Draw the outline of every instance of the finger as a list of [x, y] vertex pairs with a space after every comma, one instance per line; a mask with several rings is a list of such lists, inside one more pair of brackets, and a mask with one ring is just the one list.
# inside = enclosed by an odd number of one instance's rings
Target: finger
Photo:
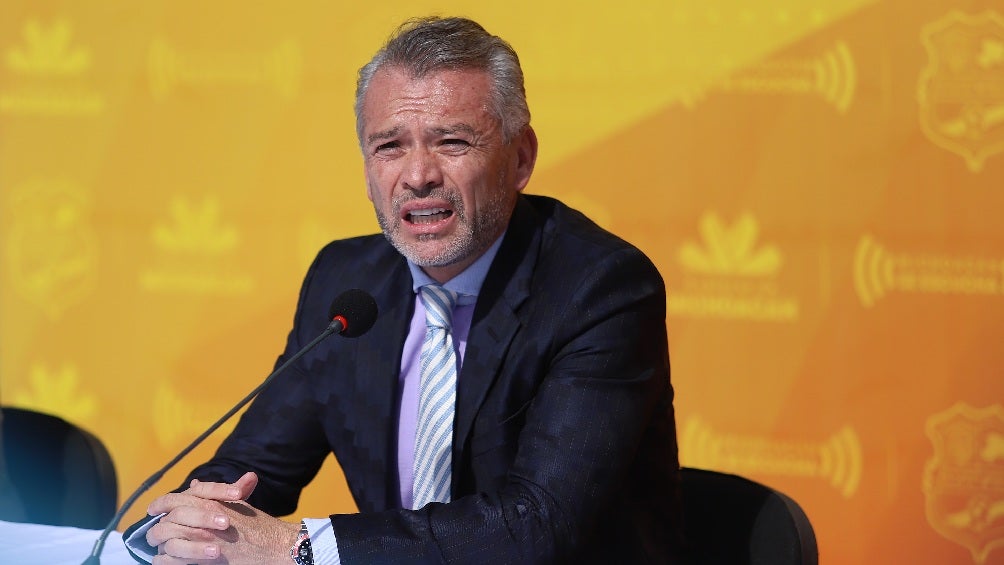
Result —
[[165, 554], [172, 557], [185, 560], [212, 560], [220, 556], [221, 549], [218, 544], [177, 539], [172, 539], [163, 544]]
[[194, 495], [189, 490], [184, 493], [171, 493], [163, 495], [153, 500], [148, 507], [147, 513], [152, 516], [169, 513], [180, 507], [194, 507], [208, 510], [219, 509], [219, 503], [214, 499]]
[[[245, 479], [246, 475], [233, 484], [213, 482], [204, 482], [196, 480], [192, 481], [189, 488], [184, 494], [208, 500], [223, 501], [237, 501], [242, 500], [244, 495], [241, 489], [243, 485], [240, 481]], [[255, 476], [255, 483], [258, 481]]]
[[217, 541], [217, 537], [213, 535], [210, 531], [174, 525], [170, 528], [151, 529], [146, 533], [145, 538], [147, 542], [150, 546], [158, 548], [158, 553], [164, 553], [163, 548], [165, 543], [172, 539], [181, 539], [187, 541], [208, 543]]
[[224, 506], [219, 503], [212, 502], [205, 507], [198, 507], [186, 506], [178, 507], [161, 520], [193, 528], [198, 528], [212, 530], [224, 530], [230, 527], [230, 519]]
[[258, 483], [258, 476], [252, 472], [247, 472], [232, 485], [238, 489], [239, 498], [233, 500], [246, 500], [252, 493], [255, 489]]
[[220, 530], [213, 528], [203, 528], [193, 527], [169, 521], [163, 520], [148, 530], [145, 535], [145, 539], [150, 546], [159, 547], [163, 544], [172, 539], [181, 539], [189, 541], [214, 542], [217, 541]]
[[190, 507], [179, 507], [163, 517], [147, 531], [146, 535], [148, 542], [151, 546], [157, 546], [172, 538], [179, 538], [191, 540], [211, 540], [215, 536], [214, 532], [229, 530], [231, 523], [230, 517], [221, 508], [217, 511], [206, 511], [202, 509]]
[[165, 514], [170, 512], [176, 508], [185, 504], [192, 504], [193, 498], [176, 493], [169, 493], [155, 498], [149, 505], [147, 509], [147, 514], [151, 516], [156, 516], [160, 514]]
[[[156, 555], [151, 562], [154, 565], [214, 565], [220, 563], [229, 563], [226, 557], [192, 557], [190, 556], [180, 557], [176, 555], [171, 555], [170, 551], [176, 551], [178, 547], [173, 547], [167, 552]], [[187, 554], [192, 552], [187, 550], [182, 552]], [[198, 547], [194, 551], [198, 553]]]

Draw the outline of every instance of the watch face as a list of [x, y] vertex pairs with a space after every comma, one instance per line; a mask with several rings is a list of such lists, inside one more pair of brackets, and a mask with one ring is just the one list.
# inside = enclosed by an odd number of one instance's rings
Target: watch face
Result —
[[309, 535], [308, 533], [302, 531], [295, 544], [291, 549], [290, 554], [294, 562], [298, 565], [313, 565], [312, 552]]

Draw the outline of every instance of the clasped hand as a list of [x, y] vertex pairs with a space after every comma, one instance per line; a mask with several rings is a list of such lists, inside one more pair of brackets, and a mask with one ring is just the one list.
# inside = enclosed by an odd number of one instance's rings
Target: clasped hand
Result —
[[158, 548], [158, 554], [153, 560], [153, 565], [186, 564], [197, 563], [239, 565], [248, 564], [290, 564], [289, 550], [297, 538], [299, 525], [282, 521], [256, 509], [245, 502], [259, 482], [256, 474], [249, 472], [232, 484], [204, 482], [193, 479], [188, 489], [183, 492], [163, 495], [154, 500], [148, 508], [148, 515], [166, 514], [146, 534], [147, 543]]

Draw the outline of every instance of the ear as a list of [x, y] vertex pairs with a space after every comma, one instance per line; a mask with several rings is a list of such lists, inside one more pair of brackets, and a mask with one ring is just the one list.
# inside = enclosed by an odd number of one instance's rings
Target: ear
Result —
[[536, 135], [532, 127], [527, 125], [517, 139], [513, 141], [516, 147], [515, 155], [516, 161], [516, 170], [515, 185], [518, 191], [522, 191], [528, 183], [532, 174], [537, 156], [538, 147], [538, 143]]
[[374, 196], [372, 187], [372, 183], [369, 176], [368, 172], [364, 174], [365, 178], [366, 190], [367, 197], [372, 203], [374, 200]]

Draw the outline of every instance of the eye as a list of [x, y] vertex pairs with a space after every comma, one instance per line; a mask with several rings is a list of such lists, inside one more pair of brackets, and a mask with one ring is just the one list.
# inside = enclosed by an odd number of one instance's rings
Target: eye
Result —
[[439, 144], [448, 151], [455, 152], [461, 152], [465, 151], [470, 147], [470, 143], [466, 140], [458, 138], [445, 138]]
[[390, 141], [376, 146], [374, 150], [374, 154], [385, 154], [392, 153], [396, 150], [400, 148], [400, 144], [396, 141]]

